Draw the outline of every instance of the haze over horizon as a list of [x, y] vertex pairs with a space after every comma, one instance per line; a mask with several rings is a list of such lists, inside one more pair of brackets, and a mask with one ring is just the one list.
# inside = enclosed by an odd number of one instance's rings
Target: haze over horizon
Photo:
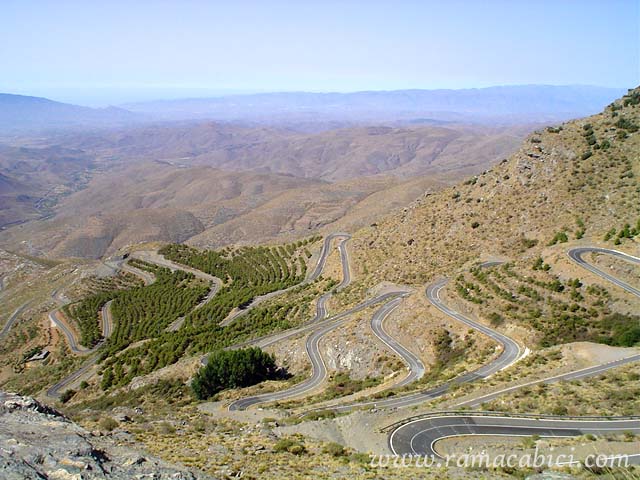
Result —
[[[376, 2], [326, 2], [320, 6], [282, 0], [268, 5], [251, 0], [232, 5], [200, 1], [189, 2], [186, 6], [165, 2], [140, 1], [133, 4], [117, 0], [106, 6], [73, 1], [59, 2], [44, 0], [28, 4], [10, 0], [3, 5], [3, 17], [8, 20], [0, 33], [0, 63], [3, 67], [0, 92], [47, 97], [62, 102], [96, 106], [148, 100], [289, 91], [344, 92], [384, 90], [477, 88], [500, 85], [593, 85], [628, 89], [639, 83], [640, 61], [638, 3], [634, 1], [559, 3], [546, 0], [522, 5], [494, 0], [481, 6], [466, 2], [407, 2], [392, 6]], [[24, 36], [24, 25], [30, 25], [29, 36]]]

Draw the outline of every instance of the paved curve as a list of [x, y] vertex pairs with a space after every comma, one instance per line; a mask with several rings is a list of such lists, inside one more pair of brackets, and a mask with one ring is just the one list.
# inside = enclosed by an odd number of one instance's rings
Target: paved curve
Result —
[[389, 315], [398, 307], [403, 299], [399, 298], [391, 301], [382, 306], [372, 317], [370, 325], [372, 330], [377, 337], [404, 361], [407, 365], [409, 372], [402, 380], [394, 385], [395, 388], [402, 387], [422, 378], [426, 371], [425, 366], [418, 356], [411, 352], [399, 342], [388, 334], [384, 329], [384, 322]]
[[312, 362], [312, 376], [303, 382], [287, 390], [241, 399], [229, 405], [229, 410], [243, 410], [255, 404], [268, 402], [291, 398], [308, 392], [320, 384], [326, 376], [326, 367], [319, 350], [319, 342], [324, 335], [343, 324], [347, 318], [357, 312], [379, 303], [385, 303], [385, 305], [410, 293], [404, 290], [398, 290], [374, 297], [348, 310], [320, 322], [308, 324], [302, 327], [241, 344], [233, 346], [232, 348], [239, 348], [247, 346], [258, 346], [262, 348], [306, 332], [312, 332], [306, 342], [306, 350]]
[[389, 438], [389, 446], [392, 452], [397, 455], [409, 454], [442, 457], [436, 448], [437, 441], [447, 437], [472, 435], [511, 436], [570, 437], [588, 434], [599, 435], [607, 433], [640, 432], [640, 418], [627, 419], [571, 420], [560, 417], [554, 419], [546, 418], [519, 418], [515, 416], [488, 416], [480, 414], [448, 416], [439, 416], [435, 413], [432, 417], [410, 421], [393, 431]]
[[569, 257], [580, 266], [626, 290], [628, 292], [636, 296], [640, 297], [640, 290], [631, 286], [624, 282], [598, 268], [590, 264], [582, 258], [582, 255], [589, 253], [597, 253], [614, 256], [630, 263], [640, 264], [640, 258], [635, 257], [619, 251], [596, 247], [577, 247], [569, 250], [568, 253]]
[[[492, 435], [525, 436], [538, 435], [542, 437], [577, 436], [590, 433], [596, 435], [613, 432], [628, 431], [640, 434], [640, 419], [615, 420], [617, 419], [581, 420], [569, 419], [560, 417], [552, 420], [546, 419], [485, 416], [457, 415], [426, 418], [411, 420], [393, 430], [388, 439], [389, 447], [394, 454], [411, 454], [440, 456], [434, 447], [437, 441], [446, 437], [465, 435]], [[623, 359], [508, 388], [461, 403], [457, 406], [473, 406], [493, 399], [501, 395], [529, 385], [540, 383], [554, 383], [559, 381], [585, 378], [628, 363], [640, 360], [640, 355], [633, 355]], [[612, 255], [634, 263], [640, 263], [640, 259], [617, 251], [594, 247], [581, 247], [568, 250], [569, 257], [579, 265], [631, 293], [640, 297], [640, 291], [586, 262], [581, 256], [585, 253], [593, 252]], [[636, 456], [631, 459], [637, 463], [640, 458]]]
[[73, 331], [68, 327], [66, 323], [61, 317], [62, 314], [59, 308], [50, 312], [48, 316], [52, 324], [62, 332], [66, 338], [69, 347], [72, 352], [79, 355], [86, 355], [92, 352], [91, 350], [79, 344]]
[[[349, 285], [351, 281], [349, 261], [348, 256], [348, 252], [346, 248], [346, 242], [351, 238], [348, 234], [342, 233], [335, 233], [326, 237], [323, 246], [317, 265], [314, 271], [307, 280], [310, 281], [317, 279], [323, 271], [327, 256], [328, 246], [333, 238], [343, 238], [338, 247], [340, 252], [342, 265], [342, 281], [336, 288], [337, 292]], [[317, 322], [327, 317], [327, 311], [326, 304], [332, 295], [332, 292], [326, 292], [317, 299], [316, 306], [316, 314], [312, 322]]]

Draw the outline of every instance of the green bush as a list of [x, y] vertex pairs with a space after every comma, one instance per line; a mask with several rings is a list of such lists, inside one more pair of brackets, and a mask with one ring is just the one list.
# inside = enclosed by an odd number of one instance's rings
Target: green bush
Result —
[[637, 132], [639, 128], [637, 125], [630, 120], [626, 118], [622, 117], [614, 124], [617, 128], [623, 129], [631, 133]]
[[492, 312], [489, 316], [489, 319], [492, 326], [498, 326], [503, 324], [504, 323], [504, 319], [501, 315], [496, 312]]
[[207, 364], [197, 372], [192, 382], [192, 388], [197, 398], [202, 400], [208, 398], [225, 389], [250, 386], [266, 380], [276, 378], [280, 375], [273, 356], [266, 353], [258, 348], [253, 347], [245, 349], [227, 351], [219, 350], [210, 354]]
[[550, 246], [554, 245], [558, 243], [564, 243], [568, 242], [568, 237], [566, 233], [567, 232], [562, 231], [557, 233], [556, 233], [552, 240], [550, 241], [548, 245]]
[[66, 403], [74, 397], [77, 392], [73, 389], [69, 389], [67, 390], [61, 394], [60, 400], [62, 403]]
[[291, 438], [283, 438], [278, 440], [274, 446], [273, 451], [277, 453], [289, 453], [297, 455], [300, 455], [306, 452], [306, 447], [300, 442]]
[[104, 417], [100, 420], [99, 424], [100, 428], [107, 431], [111, 431], [118, 427], [119, 423], [114, 419], [110, 417]]
[[592, 156], [592, 151], [590, 150], [588, 150], [584, 152], [581, 157], [582, 160], [586, 160]]
[[598, 341], [614, 346], [631, 347], [640, 343], [640, 317], [636, 316], [626, 315], [618, 313], [614, 313], [602, 319], [601, 328], [609, 333], [600, 337]]
[[331, 442], [323, 447], [323, 453], [328, 454], [334, 457], [341, 457], [346, 455], [347, 453], [343, 446], [335, 442]]

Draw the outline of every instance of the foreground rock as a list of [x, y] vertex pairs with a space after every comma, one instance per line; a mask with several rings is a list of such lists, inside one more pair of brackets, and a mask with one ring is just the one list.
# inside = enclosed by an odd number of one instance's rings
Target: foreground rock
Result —
[[9, 393], [0, 392], [0, 477], [7, 480], [20, 479], [65, 479], [73, 480], [102, 478], [113, 479], [136, 479], [140, 478], [186, 480], [211, 478], [206, 475], [171, 465], [145, 454], [115, 445], [110, 437], [96, 437], [68, 419], [52, 408], [44, 405], [31, 398]]

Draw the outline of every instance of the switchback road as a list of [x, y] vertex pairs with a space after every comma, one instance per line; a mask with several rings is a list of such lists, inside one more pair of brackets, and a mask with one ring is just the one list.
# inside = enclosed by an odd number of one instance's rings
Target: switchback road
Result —
[[[441, 456], [435, 448], [436, 441], [453, 436], [472, 435], [537, 436], [544, 437], [569, 437], [587, 434], [599, 435], [627, 431], [640, 434], [640, 418], [624, 419], [605, 418], [591, 419], [579, 419], [558, 417], [553, 419], [541, 418], [516, 418], [512, 415], [498, 416], [488, 414], [468, 415], [440, 416], [436, 413], [425, 418], [410, 419], [395, 428], [389, 436], [389, 448], [395, 454], [401, 455], [405, 454]], [[640, 355], [631, 355], [629, 357], [556, 376], [503, 389], [459, 404], [464, 407], [475, 406], [526, 386], [538, 384], [580, 379], [593, 376], [622, 365], [640, 360]], [[569, 257], [582, 267], [622, 288], [628, 292], [640, 297], [640, 291], [590, 264], [581, 257], [586, 253], [600, 253], [614, 256], [635, 264], [640, 263], [640, 259], [618, 251], [594, 247], [579, 247], [568, 250]], [[640, 460], [640, 456], [635, 456], [631, 459], [636, 463]]]

